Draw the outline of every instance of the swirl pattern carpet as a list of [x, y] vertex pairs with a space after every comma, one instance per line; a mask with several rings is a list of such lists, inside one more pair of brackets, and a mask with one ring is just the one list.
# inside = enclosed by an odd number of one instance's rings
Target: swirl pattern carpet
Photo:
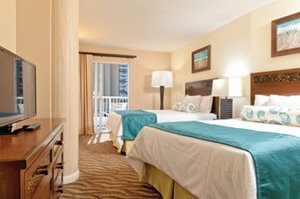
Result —
[[117, 153], [117, 149], [113, 147], [112, 142], [108, 140], [108, 134], [96, 134], [92, 136], [80, 136], [79, 143], [79, 160], [80, 178], [75, 182], [70, 184], [64, 185], [64, 192], [60, 198], [65, 199], [116, 199], [162, 199], [161, 195], [151, 186], [145, 183], [139, 182], [138, 177], [136, 173], [126, 160], [124, 155]]

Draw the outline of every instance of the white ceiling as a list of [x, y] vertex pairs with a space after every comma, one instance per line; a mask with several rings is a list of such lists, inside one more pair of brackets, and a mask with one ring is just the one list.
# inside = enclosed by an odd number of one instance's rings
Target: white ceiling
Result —
[[105, 46], [127, 48], [169, 52], [177, 49], [197, 38], [214, 30], [253, 10], [275, 1], [276, 0], [80, 0], [80, 27], [79, 35], [81, 44], [101, 45]]

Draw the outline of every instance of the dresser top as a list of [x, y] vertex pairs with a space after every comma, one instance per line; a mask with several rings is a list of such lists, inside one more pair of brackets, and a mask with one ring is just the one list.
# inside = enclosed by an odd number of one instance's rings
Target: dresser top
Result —
[[15, 135], [0, 135], [0, 165], [8, 164], [18, 166], [21, 168], [26, 168], [29, 160], [43, 150], [55, 136], [58, 132], [63, 126], [64, 119], [56, 118], [51, 119], [34, 119], [26, 120], [17, 123], [17, 126], [29, 125], [35, 123], [39, 123], [41, 127], [36, 130], [32, 131], [25, 131]]

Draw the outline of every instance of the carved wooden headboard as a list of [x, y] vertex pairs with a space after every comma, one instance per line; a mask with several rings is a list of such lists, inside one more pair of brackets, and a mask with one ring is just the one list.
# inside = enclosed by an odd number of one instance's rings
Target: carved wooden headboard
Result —
[[251, 104], [254, 104], [255, 96], [257, 94], [268, 95], [272, 94], [285, 95], [300, 95], [300, 68], [295, 68], [297, 69], [292, 69], [273, 71], [266, 72], [252, 73], [251, 76]]
[[[204, 80], [192, 82], [187, 82], [185, 85], [185, 95], [199, 95], [206, 96], [211, 95], [213, 82], [213, 79], [206, 79], [208, 80]], [[212, 110], [211, 112], [216, 114], [217, 116], [218, 114], [218, 98], [214, 97], [213, 102]]]

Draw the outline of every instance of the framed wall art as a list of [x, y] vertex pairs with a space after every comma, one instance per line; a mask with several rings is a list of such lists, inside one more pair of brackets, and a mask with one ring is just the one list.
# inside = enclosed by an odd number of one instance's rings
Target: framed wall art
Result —
[[192, 52], [192, 73], [200, 72], [203, 71], [210, 70], [211, 58], [211, 45], [207, 46]]
[[300, 12], [293, 14], [276, 20], [272, 21], [272, 37], [271, 56], [273, 57], [291, 54], [298, 53], [300, 53]]

